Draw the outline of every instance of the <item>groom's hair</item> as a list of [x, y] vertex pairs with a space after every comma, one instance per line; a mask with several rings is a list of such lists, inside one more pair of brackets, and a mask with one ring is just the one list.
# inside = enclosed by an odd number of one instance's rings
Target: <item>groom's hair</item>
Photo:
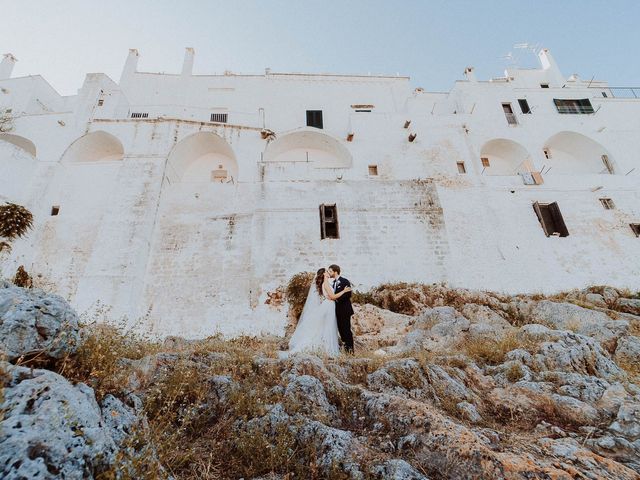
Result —
[[335, 264], [333, 264], [328, 267], [329, 268], [339, 274], [340, 274], [341, 270], [339, 266]]

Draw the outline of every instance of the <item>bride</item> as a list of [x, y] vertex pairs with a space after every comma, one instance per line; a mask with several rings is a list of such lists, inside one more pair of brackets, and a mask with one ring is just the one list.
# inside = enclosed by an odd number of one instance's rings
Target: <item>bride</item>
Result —
[[324, 353], [330, 356], [337, 356], [340, 352], [338, 338], [339, 338], [335, 306], [335, 300], [352, 289], [348, 287], [336, 295], [329, 283], [329, 275], [324, 268], [320, 268], [311, 286], [298, 324], [290, 340], [287, 355], [302, 351]]

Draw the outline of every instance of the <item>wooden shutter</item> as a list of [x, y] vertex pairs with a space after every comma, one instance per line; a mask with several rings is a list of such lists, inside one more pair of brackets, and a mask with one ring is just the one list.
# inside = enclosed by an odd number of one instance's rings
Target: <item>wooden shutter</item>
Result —
[[541, 205], [537, 202], [533, 203], [533, 208], [536, 214], [541, 225], [546, 236], [549, 237], [552, 232], [550, 232], [546, 224], [545, 220], [543, 216], [543, 213]]
[[321, 204], [319, 208], [320, 217], [321, 233], [321, 239], [325, 239], [326, 237], [326, 225], [324, 204]]
[[557, 202], [552, 202], [554, 203], [549, 204], [549, 211], [552, 217], [554, 224], [554, 230], [560, 234], [560, 237], [565, 237], [569, 235], [569, 233], [564, 221]]

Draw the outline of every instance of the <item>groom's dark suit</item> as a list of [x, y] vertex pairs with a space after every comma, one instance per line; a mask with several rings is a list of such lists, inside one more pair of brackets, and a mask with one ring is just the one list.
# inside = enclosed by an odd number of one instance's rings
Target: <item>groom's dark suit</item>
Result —
[[[346, 351], [352, 353], [354, 347], [353, 336], [351, 330], [351, 317], [354, 313], [354, 311], [350, 300], [351, 296], [351, 292], [347, 292], [338, 299], [336, 300], [335, 305], [337, 321], [339, 333]], [[334, 284], [334, 292], [339, 293], [347, 287], [351, 286], [349, 280], [343, 277], [338, 277]]]

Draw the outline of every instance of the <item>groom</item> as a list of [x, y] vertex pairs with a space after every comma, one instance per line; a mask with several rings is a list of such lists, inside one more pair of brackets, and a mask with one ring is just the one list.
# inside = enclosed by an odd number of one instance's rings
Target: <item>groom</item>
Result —
[[[353, 336], [351, 330], [351, 316], [355, 313], [350, 300], [351, 296], [351, 292], [347, 292], [335, 301], [335, 305], [337, 321], [339, 333], [347, 353], [353, 353], [354, 347]], [[339, 293], [347, 287], [351, 286], [349, 280], [340, 276], [340, 267], [334, 264], [329, 266], [327, 271], [329, 275], [333, 280], [333, 287], [334, 293]]]

